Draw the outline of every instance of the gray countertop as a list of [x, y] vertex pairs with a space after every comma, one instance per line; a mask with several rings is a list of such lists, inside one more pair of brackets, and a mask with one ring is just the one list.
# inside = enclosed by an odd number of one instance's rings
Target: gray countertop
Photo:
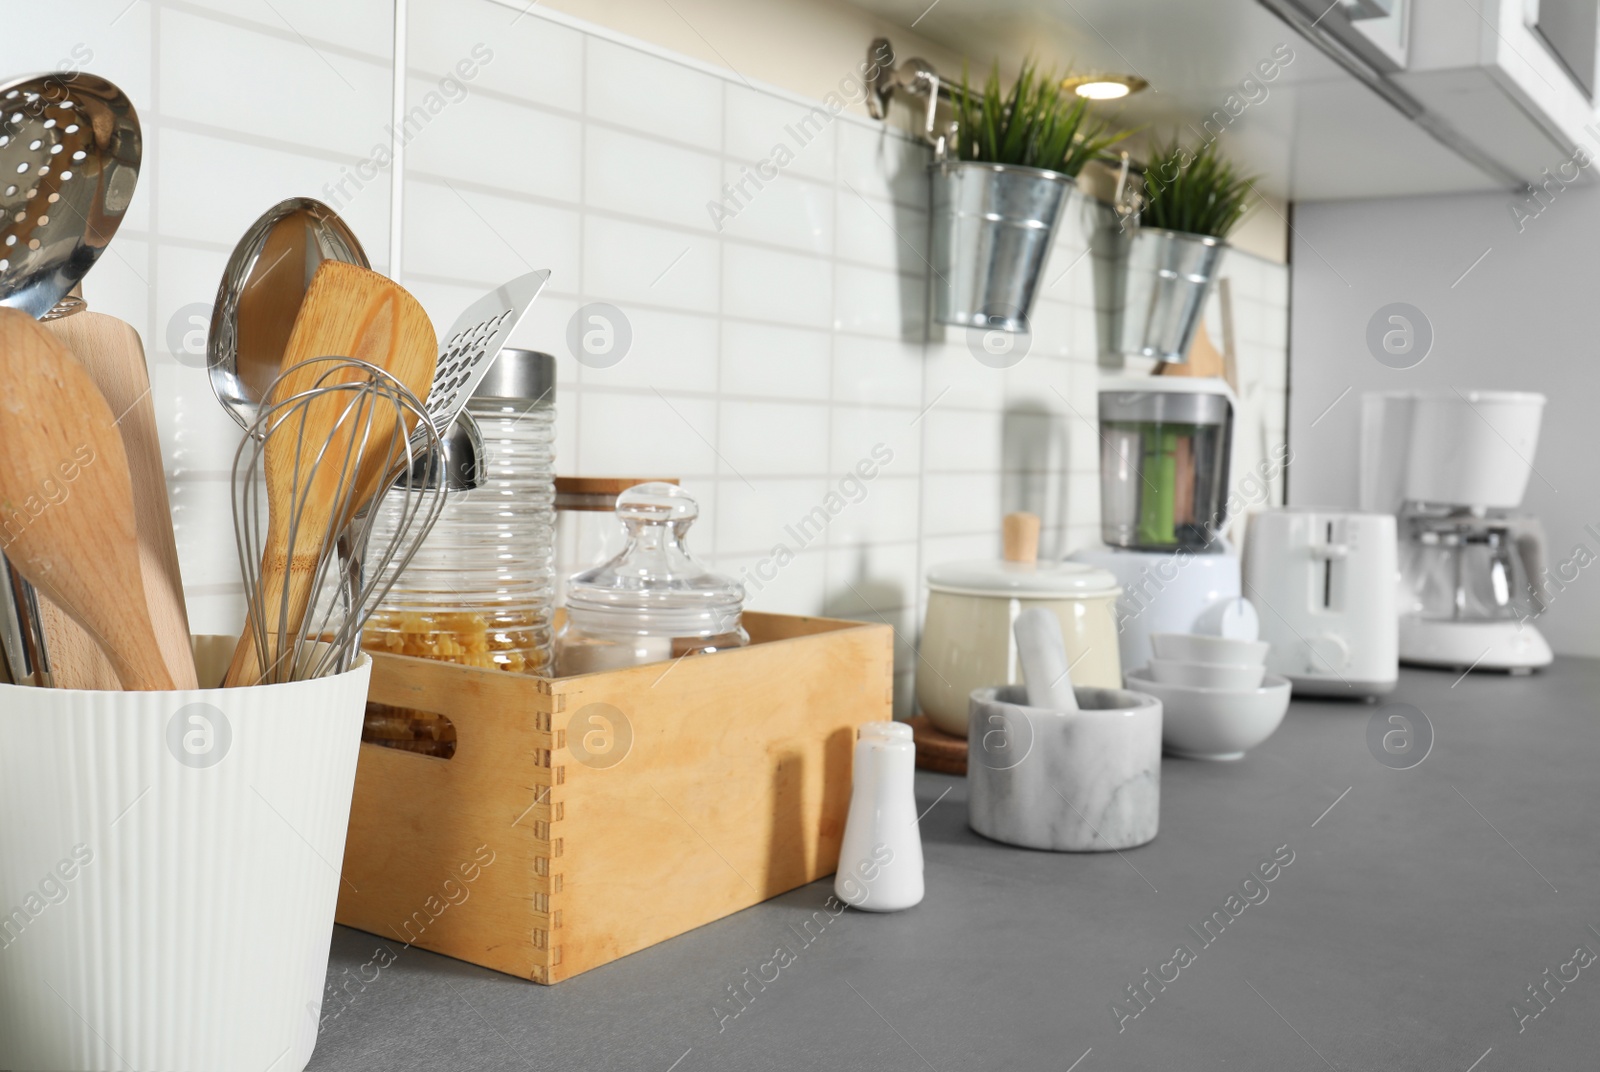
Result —
[[[1583, 967], [1600, 946], [1600, 661], [1565, 659], [1532, 678], [1406, 670], [1389, 703], [1410, 703], [1431, 721], [1435, 743], [1422, 764], [1398, 771], [1377, 761], [1365, 736], [1375, 706], [1298, 700], [1273, 738], [1235, 764], [1163, 760], [1161, 832], [1152, 844], [1120, 854], [1050, 854], [992, 844], [967, 829], [964, 779], [918, 773], [928, 896], [918, 908], [888, 916], [823, 911], [832, 880], [816, 883], [549, 989], [343, 928], [335, 932], [330, 978], [351, 996], [327, 1006], [313, 1071], [488, 1069], [684, 1071], [781, 1069], [1053, 1069], [1435, 1070], [1584, 1069], [1600, 1063], [1600, 960]], [[736, 1018], [726, 990], [758, 972], [784, 942], [796, 954]], [[1294, 857], [1270, 884], [1247, 887], [1256, 904], [1226, 899], [1283, 845]], [[382, 947], [396, 959], [362, 990], [352, 973]], [[796, 930], [818, 910], [828, 924], [805, 945]], [[1231, 921], [1219, 935], [1195, 934], [1215, 909]], [[1125, 989], [1155, 977], [1142, 1013]], [[1541, 1014], [1527, 987], [1542, 984], [1547, 997]]]

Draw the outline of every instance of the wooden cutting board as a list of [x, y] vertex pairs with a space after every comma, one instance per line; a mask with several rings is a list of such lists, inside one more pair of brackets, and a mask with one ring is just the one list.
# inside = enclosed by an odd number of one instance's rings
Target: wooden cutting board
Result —
[[[92, 311], [84, 311], [62, 318], [43, 322], [43, 326], [58, 338], [89, 373], [115, 416], [127, 455], [134, 498], [141, 573], [149, 609], [166, 664], [178, 689], [196, 688], [187, 616], [152, 393], [142, 342], [136, 330], [120, 318]], [[56, 688], [118, 689], [109, 662], [85, 633], [55, 607], [41, 610]]]

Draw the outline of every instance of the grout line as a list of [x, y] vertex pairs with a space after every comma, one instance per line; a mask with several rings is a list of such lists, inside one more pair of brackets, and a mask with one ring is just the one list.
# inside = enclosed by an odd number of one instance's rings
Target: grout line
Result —
[[408, 0], [394, 0], [393, 9], [391, 72], [391, 163], [389, 167], [390, 183], [388, 273], [391, 278], [400, 278], [403, 268], [405, 157], [405, 142], [400, 133], [404, 129], [406, 98], [406, 60], [409, 54], [408, 27]]

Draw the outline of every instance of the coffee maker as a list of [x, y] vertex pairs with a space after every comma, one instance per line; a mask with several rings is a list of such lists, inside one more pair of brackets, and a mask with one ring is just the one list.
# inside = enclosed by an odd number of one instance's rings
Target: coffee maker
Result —
[[1533, 393], [1447, 389], [1366, 394], [1363, 398], [1360, 483], [1361, 509], [1395, 513], [1399, 545], [1399, 654], [1402, 662], [1417, 665], [1526, 673], [1552, 662], [1551, 648], [1531, 621], [1543, 608], [1534, 584], [1545, 574], [1544, 534], [1536, 518], [1518, 512], [1531, 472], [1546, 397]]
[[1241, 596], [1240, 558], [1223, 534], [1227, 523], [1229, 478], [1236, 399], [1226, 381], [1217, 378], [1156, 376], [1102, 379], [1099, 395], [1099, 429], [1101, 440], [1101, 546], [1077, 549], [1068, 558], [1109, 571], [1123, 589], [1117, 605], [1120, 661], [1124, 672], [1146, 666], [1152, 655], [1150, 633], [1202, 633], [1256, 640], [1260, 623], [1253, 605]]

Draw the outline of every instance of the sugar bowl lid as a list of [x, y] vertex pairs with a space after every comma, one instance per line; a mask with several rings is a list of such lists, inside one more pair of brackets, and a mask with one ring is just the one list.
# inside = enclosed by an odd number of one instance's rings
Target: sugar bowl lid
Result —
[[967, 560], [933, 566], [928, 572], [927, 581], [929, 591], [1007, 598], [1090, 598], [1119, 595], [1120, 587], [1112, 574], [1104, 569], [1075, 562], [1027, 562], [980, 560]]

